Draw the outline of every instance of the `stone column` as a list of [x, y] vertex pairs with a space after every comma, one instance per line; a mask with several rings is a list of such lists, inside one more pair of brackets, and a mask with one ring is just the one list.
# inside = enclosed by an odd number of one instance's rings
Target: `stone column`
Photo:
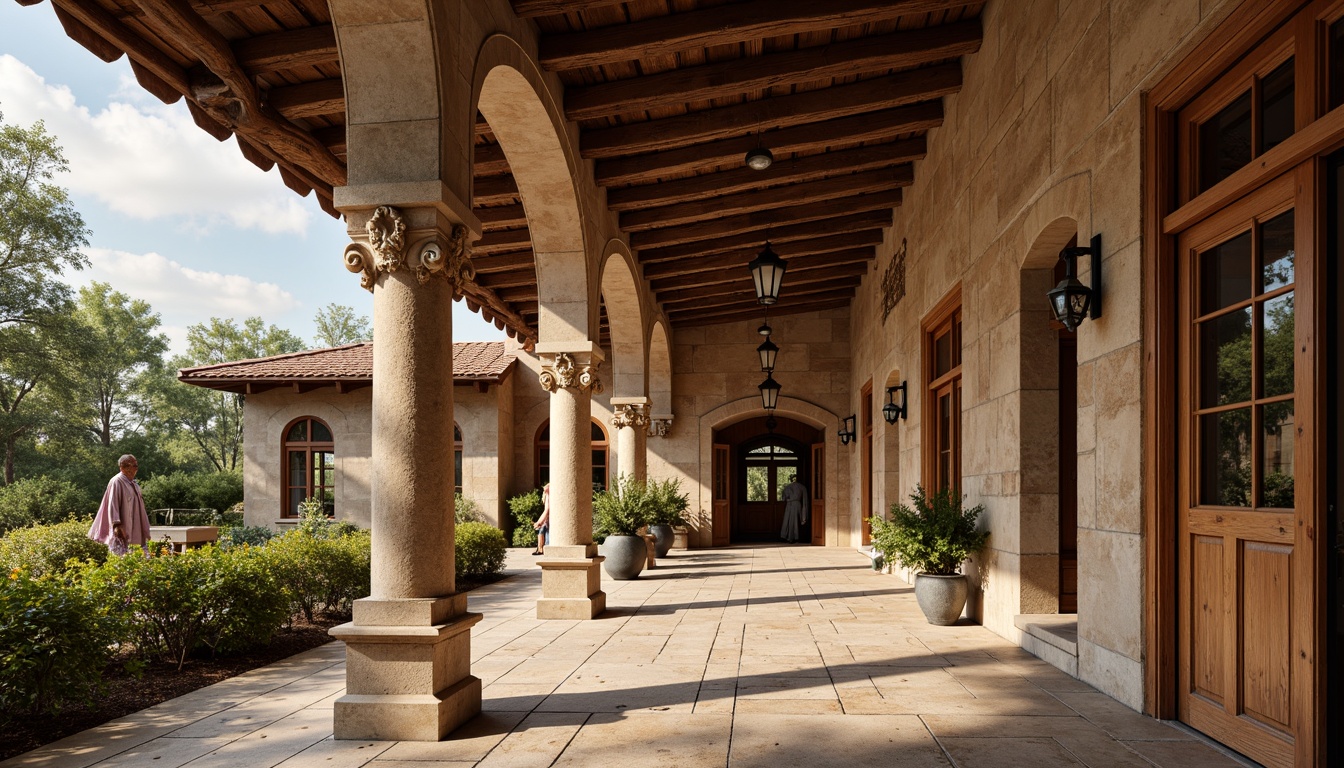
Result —
[[372, 595], [354, 602], [352, 621], [329, 631], [347, 644], [347, 691], [334, 705], [334, 734], [337, 739], [438, 740], [481, 711], [481, 681], [470, 674], [470, 629], [482, 616], [467, 612], [466, 596], [455, 593], [454, 560], [453, 457], [452, 304], [455, 289], [475, 274], [465, 251], [467, 229], [446, 217], [442, 206], [345, 208], [354, 241], [345, 252], [346, 268], [362, 274], [361, 284], [374, 294], [374, 366], [372, 400]]
[[612, 397], [612, 406], [615, 412], [611, 423], [616, 431], [618, 470], [620, 474], [641, 481], [646, 479], [647, 454], [648, 400], [642, 397], [628, 398], [620, 398]]
[[541, 386], [550, 393], [550, 534], [543, 558], [538, 563], [543, 570], [542, 596], [537, 603], [537, 619], [594, 619], [605, 609], [606, 595], [601, 591], [600, 564], [603, 560], [592, 540], [591, 394], [603, 391], [598, 372], [602, 358], [601, 350], [591, 343], [542, 342], [536, 345], [536, 351], [542, 361]]

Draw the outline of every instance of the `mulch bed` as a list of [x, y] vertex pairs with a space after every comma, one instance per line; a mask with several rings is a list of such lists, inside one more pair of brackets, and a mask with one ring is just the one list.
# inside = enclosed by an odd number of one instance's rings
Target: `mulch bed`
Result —
[[[123, 658], [107, 667], [104, 677], [105, 691], [88, 705], [68, 705], [56, 714], [13, 717], [0, 728], [0, 761], [90, 728], [316, 647], [332, 640], [326, 631], [341, 621], [320, 619], [311, 624], [299, 619], [292, 628], [283, 628], [276, 633], [269, 645], [244, 654], [212, 659], [205, 657], [189, 659], [180, 671], [172, 664], [149, 664], [138, 679], [123, 669]], [[460, 580], [457, 586], [460, 593], [501, 580], [506, 576], [497, 576], [479, 581]]]

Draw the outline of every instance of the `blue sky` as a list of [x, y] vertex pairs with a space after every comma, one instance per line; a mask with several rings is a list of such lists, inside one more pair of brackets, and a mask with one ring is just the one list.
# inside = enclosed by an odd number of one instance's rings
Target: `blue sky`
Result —
[[[183, 349], [187, 327], [214, 316], [237, 318], [258, 315], [312, 342], [314, 312], [329, 303], [344, 304], [372, 317], [372, 297], [344, 267], [340, 257], [347, 241], [343, 223], [320, 210], [313, 195], [302, 199], [284, 186], [276, 170], [264, 173], [242, 157], [233, 140], [219, 143], [192, 124], [184, 101], [166, 106], [137, 85], [125, 57], [108, 65], [65, 36], [49, 4], [26, 7], [0, 0], [0, 110], [7, 124], [29, 125], [41, 119], [63, 147], [72, 171], [60, 178], [92, 232], [88, 253], [93, 267], [65, 276], [74, 286], [98, 279], [131, 296], [147, 300], [160, 315], [174, 351]], [[454, 339], [460, 341], [502, 339], [504, 335], [458, 301], [454, 314]]]

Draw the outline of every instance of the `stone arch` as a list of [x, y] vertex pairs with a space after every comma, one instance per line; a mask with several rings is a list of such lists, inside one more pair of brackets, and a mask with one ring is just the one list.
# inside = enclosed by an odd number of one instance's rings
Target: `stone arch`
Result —
[[669, 418], [673, 414], [672, 403], [671, 344], [664, 319], [660, 316], [653, 323], [649, 333], [648, 350], [648, 381], [651, 416], [659, 418]]
[[1081, 173], [1061, 180], [1032, 202], [1015, 222], [1021, 235], [1021, 242], [1028, 244], [1022, 255], [1020, 265], [1022, 269], [1052, 268], [1061, 248], [1075, 235], [1082, 237], [1084, 227], [1089, 237], [1093, 229], [1091, 210], [1091, 173]]
[[596, 318], [591, 261], [588, 257], [579, 196], [575, 186], [575, 163], [570, 159], [564, 118], [557, 99], [553, 97], [540, 70], [515, 40], [503, 35], [492, 35], [482, 44], [477, 59], [472, 103], [488, 122], [513, 172], [530, 230], [537, 275], [539, 311], [538, 334], [542, 342], [580, 342], [595, 338]]
[[[837, 436], [841, 418], [825, 408], [804, 400], [781, 395], [776, 410], [777, 415], [788, 417], [824, 431], [825, 463], [826, 546], [846, 545], [852, 528], [853, 510], [841, 502], [849, 495], [841, 486], [838, 466], [840, 443]], [[698, 418], [700, 478], [697, 488], [699, 503], [696, 513], [689, 520], [695, 546], [712, 546], [712, 507], [711, 486], [713, 467], [713, 439], [714, 431], [750, 417], [766, 415], [758, 396], [750, 396], [726, 403], [703, 414]]]
[[[892, 368], [882, 382], [880, 391], [874, 392], [875, 428], [881, 430], [881, 439], [874, 442], [876, 449], [880, 451], [880, 456], [875, 456], [875, 464], [879, 469], [881, 482], [875, 484], [875, 494], [881, 495], [873, 501], [874, 514], [886, 517], [886, 512], [893, 503], [902, 500], [900, 438], [906, 419], [899, 419], [893, 424], [888, 424], [882, 414], [882, 409], [887, 403], [887, 388], [898, 386], [906, 379], [900, 368]], [[912, 402], [908, 381], [905, 402], [908, 410]], [[901, 401], [898, 393], [897, 402]]]
[[622, 242], [613, 241], [608, 244], [601, 271], [600, 296], [605, 307], [610, 329], [610, 366], [611, 394], [614, 399], [647, 396], [645, 330], [644, 313], [633, 258]]

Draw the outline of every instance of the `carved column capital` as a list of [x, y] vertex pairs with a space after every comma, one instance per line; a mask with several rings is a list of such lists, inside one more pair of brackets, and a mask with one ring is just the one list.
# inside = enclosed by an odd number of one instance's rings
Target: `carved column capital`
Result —
[[670, 435], [672, 421], [672, 417], [661, 417], [659, 418], [650, 418], [648, 422], [648, 435], [656, 437], [666, 437]]
[[643, 404], [621, 404], [616, 407], [611, 423], [618, 430], [625, 427], [643, 428], [649, 425], [648, 406]]
[[419, 284], [424, 285], [437, 278], [446, 279], [452, 284], [455, 295], [474, 281], [475, 272], [466, 243], [469, 231], [462, 224], [454, 224], [447, 234], [436, 228], [410, 230], [403, 212], [394, 207], [385, 205], [375, 208], [366, 224], [363, 233], [353, 236], [354, 241], [344, 249], [344, 263], [351, 273], [361, 273], [361, 286], [372, 292], [380, 274], [391, 274], [404, 268], [413, 271]]
[[552, 393], [562, 388], [575, 388], [580, 391], [590, 391], [594, 394], [600, 394], [604, 389], [599, 377], [600, 361], [578, 363], [573, 354], [565, 352], [555, 354], [549, 362], [543, 363], [539, 379], [543, 390]]

